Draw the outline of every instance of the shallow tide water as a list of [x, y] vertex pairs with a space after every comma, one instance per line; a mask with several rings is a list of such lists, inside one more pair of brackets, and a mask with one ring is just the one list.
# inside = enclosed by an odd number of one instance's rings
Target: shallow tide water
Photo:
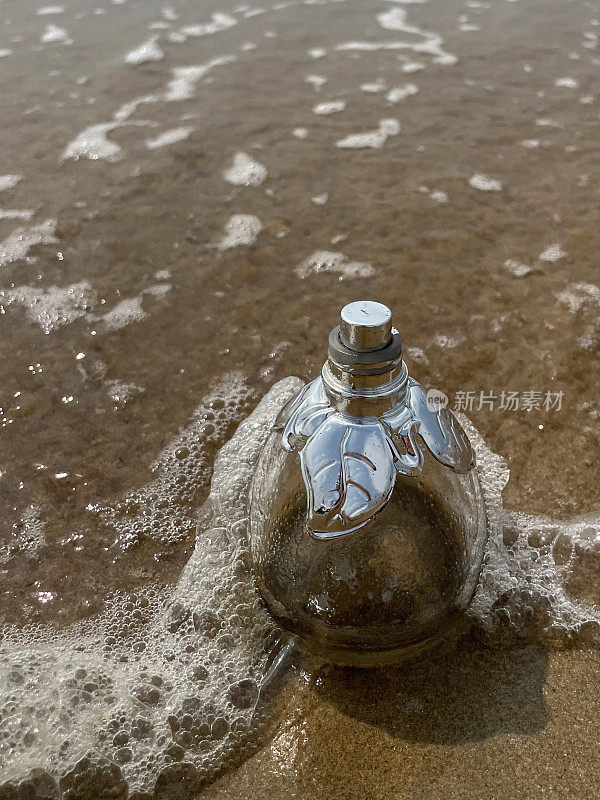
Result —
[[[362, 798], [597, 797], [600, 784], [596, 753], [600, 741], [596, 604], [600, 599], [600, 378], [599, 204], [600, 200], [600, 5], [590, 0], [366, 0], [255, 2], [41, 2], [0, 0], [0, 326], [2, 330], [0, 491], [1, 691], [0, 775], [18, 786], [36, 767], [71, 800], [104, 782], [119, 797], [156, 788], [156, 796]], [[301, 666], [267, 701], [257, 689], [280, 642], [243, 572], [243, 506], [231, 512], [231, 498], [243, 497], [261, 426], [295, 383], [280, 384], [235, 441], [244, 458], [227, 451], [214, 490], [226, 505], [204, 510], [196, 549], [196, 518], [209, 490], [216, 454], [270, 388], [285, 376], [313, 377], [323, 361], [328, 333], [343, 305], [366, 296], [389, 304], [404, 338], [409, 369], [424, 385], [443, 389], [505, 463], [489, 457], [497, 491], [511, 473], [473, 611], [474, 627], [457, 648], [410, 667], [376, 674]]]

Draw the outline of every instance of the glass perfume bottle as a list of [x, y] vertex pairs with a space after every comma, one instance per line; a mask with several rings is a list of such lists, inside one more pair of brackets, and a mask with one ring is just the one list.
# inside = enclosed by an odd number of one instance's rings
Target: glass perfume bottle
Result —
[[330, 662], [360, 666], [380, 665], [413, 655], [447, 635], [472, 598], [480, 571], [487, 532], [486, 512], [472, 448], [462, 427], [448, 409], [431, 407], [421, 386], [407, 374], [400, 334], [393, 328], [389, 308], [377, 302], [363, 301], [349, 304], [342, 310], [340, 323], [329, 335], [328, 357], [321, 374], [284, 406], [267, 438], [252, 481], [250, 500], [250, 553], [258, 587], [272, 615], [302, 643]]

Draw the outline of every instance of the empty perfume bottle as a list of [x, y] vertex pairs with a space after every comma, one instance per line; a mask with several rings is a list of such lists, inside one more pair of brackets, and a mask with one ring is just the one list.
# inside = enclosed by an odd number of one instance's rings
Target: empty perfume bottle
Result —
[[380, 665], [411, 656], [438, 641], [452, 629], [472, 598], [480, 571], [487, 532], [486, 514], [472, 447], [462, 427], [448, 409], [431, 407], [421, 386], [407, 374], [400, 334], [393, 328], [389, 308], [377, 302], [363, 301], [349, 304], [342, 310], [340, 323], [329, 335], [328, 357], [320, 376], [307, 385], [282, 409], [262, 451], [251, 486], [250, 511], [250, 553], [258, 587], [272, 615], [303, 644], [330, 662], [359, 666]]

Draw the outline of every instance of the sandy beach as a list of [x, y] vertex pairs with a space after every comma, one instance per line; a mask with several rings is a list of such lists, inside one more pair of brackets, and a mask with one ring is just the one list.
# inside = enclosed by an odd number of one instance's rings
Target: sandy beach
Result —
[[[338, 800], [524, 800], [596, 798], [599, 794], [600, 692], [596, 678], [600, 637], [600, 431], [599, 130], [600, 10], [594, 2], [553, 0], [404, 0], [238, 3], [225, 0], [48, 5], [3, 0], [0, 34], [0, 323], [4, 350], [1, 362], [0, 571], [3, 629], [0, 652], [0, 798], [20, 798], [31, 769], [40, 768], [65, 799], [150, 796], [159, 774], [155, 797]], [[289, 375], [314, 378], [324, 361], [327, 338], [342, 305], [365, 296], [388, 304], [401, 331], [410, 373], [425, 386], [443, 390], [511, 471], [504, 493], [505, 530], [487, 565], [508, 564], [505, 583], [456, 647], [380, 672], [299, 665], [258, 723], [238, 686], [259, 685], [274, 632], [248, 586], [218, 560], [244, 521], [236, 518], [230, 537], [196, 545], [196, 518], [209, 492], [217, 452], [275, 383]], [[86, 790], [71, 776], [90, 751], [112, 777]], [[193, 705], [194, 735], [176, 726]]]

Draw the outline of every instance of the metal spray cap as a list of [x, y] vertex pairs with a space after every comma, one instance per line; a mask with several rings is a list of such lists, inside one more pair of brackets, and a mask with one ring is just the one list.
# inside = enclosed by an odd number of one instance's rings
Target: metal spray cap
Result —
[[383, 304], [373, 301], [359, 301], [346, 305], [341, 312], [341, 321], [339, 327], [339, 337], [343, 345], [356, 353], [379, 350], [389, 345], [393, 337], [392, 318], [391, 311]]
[[371, 301], [359, 301], [346, 305], [341, 312], [340, 324], [331, 331], [329, 338], [328, 359], [323, 368], [322, 378], [333, 404], [339, 409], [358, 416], [377, 414], [390, 405], [391, 399], [406, 381], [407, 375], [402, 359], [402, 342], [400, 334], [392, 326], [392, 316], [390, 310], [383, 304]]

